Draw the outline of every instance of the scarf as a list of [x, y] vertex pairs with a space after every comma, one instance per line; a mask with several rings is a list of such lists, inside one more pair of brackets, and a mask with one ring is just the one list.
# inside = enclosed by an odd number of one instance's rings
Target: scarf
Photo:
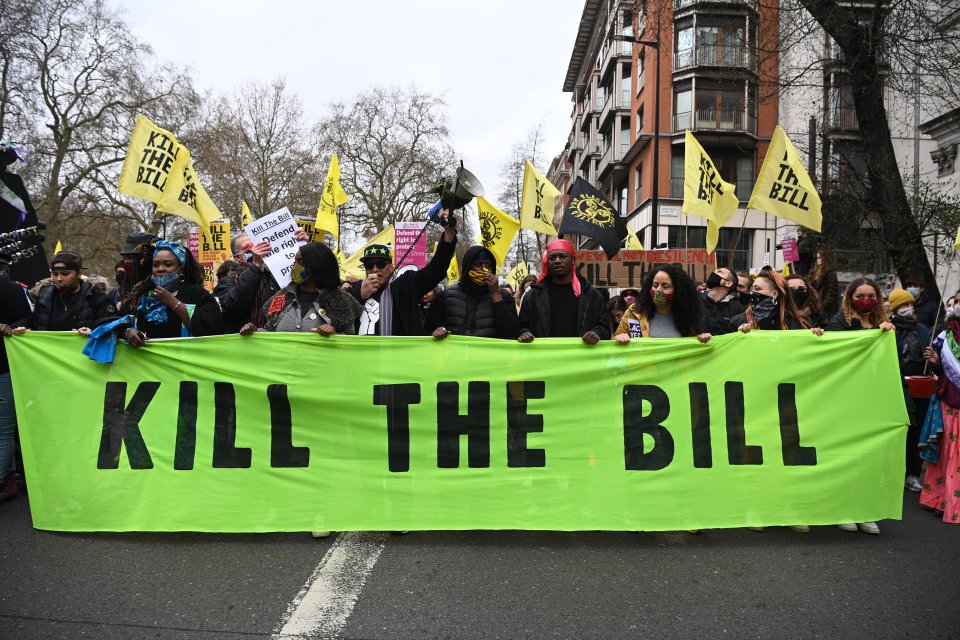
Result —
[[396, 277], [396, 273], [388, 282], [381, 295], [380, 300], [380, 336], [392, 336], [392, 309], [393, 305], [392, 294], [392, 283]]
[[155, 258], [157, 253], [163, 250], [169, 250], [175, 255], [183, 268], [186, 257], [186, 250], [184, 246], [176, 242], [169, 242], [160, 240], [155, 243], [154, 256]]
[[541, 273], [537, 281], [538, 283], [544, 281], [548, 275], [548, 270], [547, 266], [549, 253], [553, 250], [561, 250], [571, 255], [574, 259], [572, 268], [573, 272], [572, 286], [575, 297], [579, 297], [582, 293], [580, 283], [576, 273], [576, 254], [574, 246], [568, 241], [563, 239], [559, 239], [549, 243], [542, 257]]
[[[957, 343], [953, 325], [957, 323], [953, 321], [950, 328], [942, 332], [936, 339], [933, 346], [939, 351], [944, 372], [948, 380], [955, 388], [960, 389], [960, 344]], [[948, 348], [942, 348], [945, 343]]]

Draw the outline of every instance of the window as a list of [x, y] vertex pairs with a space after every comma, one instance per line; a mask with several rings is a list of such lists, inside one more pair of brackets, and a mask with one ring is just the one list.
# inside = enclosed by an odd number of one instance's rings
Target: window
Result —
[[683, 198], [684, 168], [684, 156], [681, 148], [680, 153], [677, 153], [671, 157], [670, 188], [670, 198]]
[[626, 154], [629, 149], [630, 145], [630, 136], [629, 125], [620, 130], [619, 134], [620, 152], [619, 158], [620, 156], [621, 160]]
[[641, 162], [636, 168], [635, 181], [635, 207], [639, 206], [641, 202], [642, 196], [643, 165]]
[[645, 76], [644, 77], [645, 69], [645, 56], [644, 51], [642, 48], [638, 58], [636, 78], [637, 78], [636, 85], [636, 90], [638, 94], [644, 88]]
[[674, 131], [681, 131], [692, 128], [691, 109], [692, 91], [688, 89], [687, 90], [676, 92], [674, 102]]
[[694, 61], [694, 31], [691, 27], [677, 31], [674, 69], [680, 69], [692, 66]]
[[628, 211], [628, 185], [625, 181], [617, 188], [618, 200], [618, 212], [622, 215]]
[[606, 98], [606, 88], [603, 86], [599, 86], [597, 90], [596, 97], [596, 109], [602, 109], [604, 105]]
[[621, 79], [621, 99], [620, 106], [629, 108], [631, 99], [631, 87], [632, 75], [629, 68], [625, 67], [623, 76]]
[[696, 96], [696, 127], [700, 129], [744, 130], [744, 94], [742, 89], [732, 90], [698, 90]]
[[637, 112], [636, 121], [636, 128], [637, 136], [639, 137], [643, 131], [644, 123], [644, 108], [642, 104]]

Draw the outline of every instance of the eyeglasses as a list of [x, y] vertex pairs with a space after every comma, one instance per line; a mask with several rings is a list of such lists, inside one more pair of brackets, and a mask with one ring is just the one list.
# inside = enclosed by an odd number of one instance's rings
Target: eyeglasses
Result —
[[806, 292], [807, 288], [804, 286], [797, 286], [795, 287], [790, 287], [791, 291], [802, 292]]
[[384, 260], [369, 260], [364, 263], [365, 270], [379, 269], [383, 271], [389, 263]]

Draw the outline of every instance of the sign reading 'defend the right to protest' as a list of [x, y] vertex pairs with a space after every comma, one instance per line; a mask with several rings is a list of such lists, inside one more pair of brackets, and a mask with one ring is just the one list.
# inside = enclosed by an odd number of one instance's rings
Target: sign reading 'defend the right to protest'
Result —
[[426, 266], [426, 234], [421, 232], [427, 223], [409, 222], [398, 222], [395, 226], [395, 242], [394, 253], [395, 267], [398, 269], [405, 265], [415, 265], [419, 270]]
[[297, 224], [288, 208], [284, 207], [276, 211], [260, 218], [245, 226], [244, 230], [254, 244], [266, 241], [270, 243], [272, 251], [271, 255], [265, 257], [264, 261], [271, 272], [279, 287], [284, 289], [290, 282], [290, 273], [298, 248], [304, 243], [296, 239]]
[[797, 243], [797, 236], [794, 234], [787, 234], [779, 238], [779, 242], [783, 255], [785, 261], [789, 262], [798, 261], [800, 258]]

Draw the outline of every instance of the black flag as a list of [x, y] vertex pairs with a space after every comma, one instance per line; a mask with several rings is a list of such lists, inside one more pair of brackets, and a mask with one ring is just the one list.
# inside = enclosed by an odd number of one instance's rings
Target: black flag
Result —
[[627, 235], [626, 224], [612, 204], [605, 199], [598, 190], [578, 176], [572, 188], [569, 201], [558, 233], [584, 235], [595, 239], [601, 246], [607, 255], [608, 259], [612, 259], [620, 250], [622, 242]]

